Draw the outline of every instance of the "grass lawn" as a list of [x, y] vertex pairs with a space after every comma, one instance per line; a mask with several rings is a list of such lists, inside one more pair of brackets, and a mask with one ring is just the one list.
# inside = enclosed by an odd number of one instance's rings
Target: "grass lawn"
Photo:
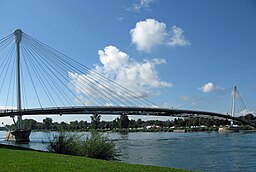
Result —
[[99, 160], [84, 157], [64, 155], [45, 152], [41, 152], [28, 150], [19, 150], [16, 148], [12, 148], [5, 146], [0, 145], [0, 172], [11, 171], [23, 172], [34, 171], [34, 172], [39, 171], [77, 171], [100, 172], [106, 172], [110, 171], [117, 172], [130, 172], [134, 171], [139, 172], [182, 172], [187, 170], [182, 170], [163, 167], [149, 166], [139, 165], [135, 165], [119, 162]]

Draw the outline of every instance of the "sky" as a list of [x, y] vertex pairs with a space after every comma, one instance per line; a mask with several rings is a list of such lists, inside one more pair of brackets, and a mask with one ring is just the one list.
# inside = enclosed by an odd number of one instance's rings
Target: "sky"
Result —
[[[185, 104], [191, 104], [203, 97], [208, 97], [212, 92], [230, 90], [227, 98], [205, 109], [225, 113], [230, 111], [231, 93], [232, 86], [236, 85], [249, 112], [255, 113], [256, 109], [256, 80], [254, 75], [256, 71], [256, 0], [250, 0], [243, 1], [237, 0], [193, 0], [189, 1], [181, 0], [111, 0], [107, 1], [93, 0], [78, 0], [74, 1], [68, 0], [30, 0], [18, 1], [0, 0], [0, 39], [10, 34], [16, 29], [20, 28], [26, 33], [88, 67], [97, 71], [130, 89], [144, 90], [148, 98], [161, 107], [179, 107]], [[89, 121], [90, 117], [53, 116], [54, 121], [85, 120]], [[9, 123], [13, 121], [9, 118], [1, 118], [0, 122]], [[33, 118], [40, 121], [46, 117], [28, 117], [24, 118]]]

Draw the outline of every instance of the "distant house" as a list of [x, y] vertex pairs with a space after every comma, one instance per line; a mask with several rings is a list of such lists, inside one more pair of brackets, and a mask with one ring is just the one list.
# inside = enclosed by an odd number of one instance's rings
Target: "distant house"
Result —
[[162, 128], [160, 126], [156, 125], [151, 125], [144, 127], [147, 129], [155, 129]]

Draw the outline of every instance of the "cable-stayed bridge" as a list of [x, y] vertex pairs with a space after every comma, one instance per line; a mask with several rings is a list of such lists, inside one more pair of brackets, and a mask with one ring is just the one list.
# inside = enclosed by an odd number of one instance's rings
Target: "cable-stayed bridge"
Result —
[[69, 57], [43, 43], [18, 29], [14, 33], [7, 36], [0, 40], [0, 104], [0, 117], [8, 116], [13, 117], [18, 116], [17, 129], [22, 131], [22, 115], [39, 115], [56, 114], [60, 115], [67, 114], [101, 114], [110, 115], [114, 114], [141, 115], [165, 116], [178, 117], [192, 115], [208, 116], [234, 120], [254, 126], [250, 121], [245, 121], [239, 118], [221, 113], [204, 111], [191, 109], [190, 110], [167, 108], [161, 108], [149, 100], [145, 98], [144, 93], [140, 91], [136, 92], [125, 87], [102, 75], [94, 70], [92, 70]]

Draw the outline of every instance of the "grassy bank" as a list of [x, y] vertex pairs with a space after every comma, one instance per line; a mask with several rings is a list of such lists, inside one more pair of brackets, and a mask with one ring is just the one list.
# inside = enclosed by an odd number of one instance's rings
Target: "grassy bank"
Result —
[[29, 150], [18, 150], [18, 148], [0, 145], [0, 159], [1, 165], [0, 170], [1, 172], [10, 171], [20, 171], [18, 172], [24, 171], [28, 172], [29, 171], [78, 171], [99, 172], [103, 172], [107, 171], [120, 172], [118, 171], [127, 172], [137, 171], [140, 172], [182, 172], [187, 170], [182, 170], [163, 167], [150, 166], [138, 165], [134, 165], [120, 162], [106, 161], [93, 159], [84, 157], [72, 156], [57, 154], [50, 153], [46, 152], [41, 152]]

